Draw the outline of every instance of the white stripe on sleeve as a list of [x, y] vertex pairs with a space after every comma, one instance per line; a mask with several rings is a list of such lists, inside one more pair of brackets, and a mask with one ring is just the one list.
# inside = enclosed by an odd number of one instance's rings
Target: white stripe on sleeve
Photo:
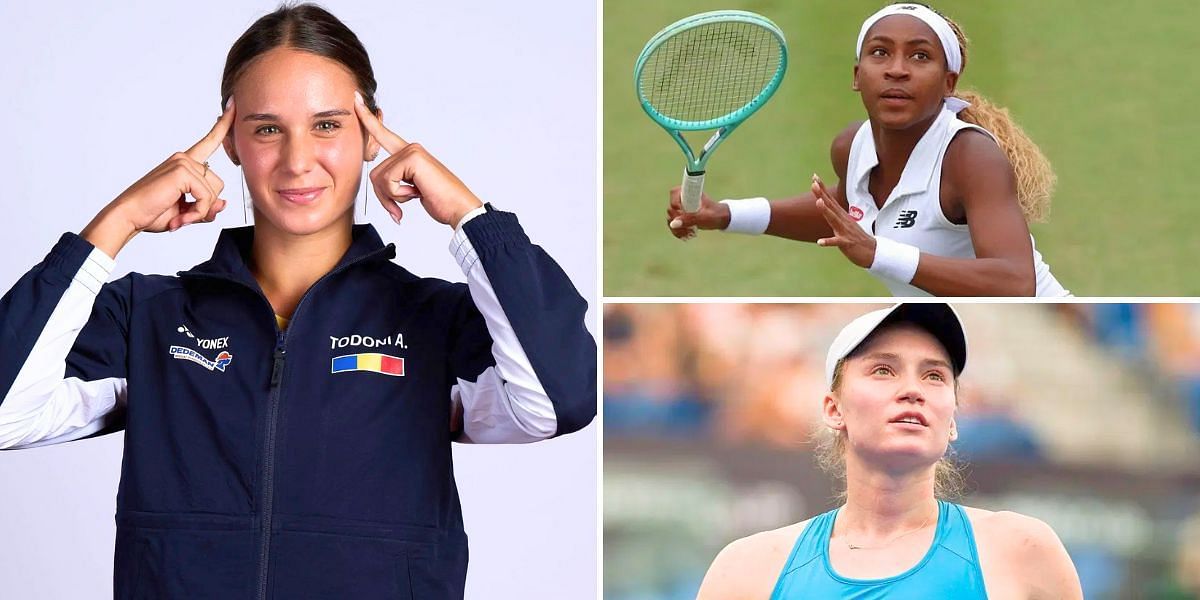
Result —
[[106, 417], [126, 403], [127, 380], [123, 378], [107, 378], [95, 381], [84, 381], [77, 378], [65, 378], [66, 359], [80, 332], [88, 321], [97, 296], [115, 265], [114, 261], [99, 249], [94, 249], [79, 270], [50, 316], [43, 330], [0, 406], [0, 449], [25, 448], [80, 439], [103, 429], [107, 424]]
[[479, 443], [527, 443], [552, 437], [557, 432], [557, 421], [553, 405], [538, 378], [503, 309], [474, 249], [461, 226], [484, 210], [477, 209], [462, 219], [453, 236], [450, 249], [465, 275], [472, 299], [484, 318], [487, 329], [493, 341], [491, 351], [497, 365], [482, 372], [474, 383], [459, 379], [451, 394], [451, 403], [463, 406], [464, 432], [461, 441]]

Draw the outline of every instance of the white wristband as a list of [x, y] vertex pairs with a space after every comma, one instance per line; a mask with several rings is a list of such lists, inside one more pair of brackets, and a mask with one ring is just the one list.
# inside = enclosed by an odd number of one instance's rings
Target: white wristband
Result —
[[882, 237], [876, 237], [876, 248], [874, 258], [869, 271], [875, 275], [904, 283], [910, 283], [915, 275], [919, 264], [920, 251], [917, 247]]
[[720, 202], [726, 205], [730, 212], [730, 223], [724, 230], [728, 232], [759, 235], [765, 232], [769, 224], [771, 216], [771, 209], [769, 201], [764, 197], [737, 200], [724, 199]]

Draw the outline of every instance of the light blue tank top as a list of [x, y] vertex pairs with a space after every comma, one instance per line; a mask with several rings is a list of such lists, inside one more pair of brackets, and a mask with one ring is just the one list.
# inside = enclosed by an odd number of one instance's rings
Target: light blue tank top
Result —
[[932, 544], [922, 560], [905, 572], [884, 579], [856, 579], [843, 576], [835, 572], [829, 560], [829, 544], [833, 525], [839, 509], [835, 509], [813, 518], [798, 538], [771, 596], [771, 600], [792, 600], [806, 598], [871, 600], [878, 599], [901, 600], [939, 598], [953, 598], [957, 600], [987, 599], [972, 528], [965, 512], [959, 505], [939, 500], [937, 527]]

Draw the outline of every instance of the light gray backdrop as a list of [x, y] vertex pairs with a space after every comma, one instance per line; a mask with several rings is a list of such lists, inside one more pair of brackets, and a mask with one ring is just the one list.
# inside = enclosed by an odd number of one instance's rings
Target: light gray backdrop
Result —
[[[484, 200], [517, 213], [531, 238], [556, 258], [591, 305], [588, 328], [596, 333], [596, 8], [594, 2], [537, 0], [495, 3], [479, 2], [324, 2], [366, 45], [375, 69], [387, 126], [410, 141], [421, 141]], [[100, 208], [173, 152], [185, 149], [207, 132], [219, 111], [219, 79], [231, 43], [275, 3], [220, 0], [198, 3], [131, 2], [122, 5], [44, 2], [5, 2], [0, 7], [6, 35], [0, 37], [0, 75], [5, 142], [0, 149], [3, 257], [0, 261], [0, 292], [41, 259], [63, 231], [80, 231]], [[529, 446], [455, 447], [456, 469], [471, 550], [466, 597], [491, 599], [592, 598], [596, 596], [596, 423], [581, 433]], [[122, 447], [120, 434], [40, 449], [0, 452], [0, 598], [111, 598], [115, 497]], [[243, 225], [237, 169], [219, 149], [210, 162], [225, 182], [230, 205], [214, 224], [190, 226], [176, 233], [138, 236], [120, 255], [114, 279], [128, 272], [173, 273], [207, 259], [220, 228]], [[433, 222], [415, 203], [406, 206], [403, 225], [395, 226], [369, 190], [369, 217], [386, 241], [398, 243], [398, 261], [415, 273], [462, 281], [462, 274], [447, 251], [450, 229]]]

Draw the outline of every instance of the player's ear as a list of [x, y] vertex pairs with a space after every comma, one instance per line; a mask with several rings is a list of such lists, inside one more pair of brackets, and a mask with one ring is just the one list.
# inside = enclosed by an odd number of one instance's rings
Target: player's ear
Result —
[[[369, 162], [374, 161], [377, 157], [381, 149], [381, 144], [371, 135], [365, 132], [364, 127], [364, 161]], [[380, 107], [375, 115], [382, 123], [384, 116], [383, 111]]]
[[222, 145], [227, 155], [235, 166], [240, 166], [240, 161], [237, 155], [236, 149], [233, 142], [233, 132], [231, 129], [222, 141]]
[[860, 91], [859, 80], [858, 82], [859, 74], [859, 68], [858, 64], [855, 64], [853, 73], [852, 86], [852, 90], [857, 92]]
[[822, 413], [822, 421], [831, 429], [836, 431], [845, 430], [845, 426], [844, 419], [840, 409], [839, 401], [834, 392], [828, 392], [823, 400]]
[[946, 80], [945, 82], [946, 86], [945, 96], [949, 96], [953, 95], [956, 89], [957, 82], [960, 76], [958, 73], [947, 71]]

